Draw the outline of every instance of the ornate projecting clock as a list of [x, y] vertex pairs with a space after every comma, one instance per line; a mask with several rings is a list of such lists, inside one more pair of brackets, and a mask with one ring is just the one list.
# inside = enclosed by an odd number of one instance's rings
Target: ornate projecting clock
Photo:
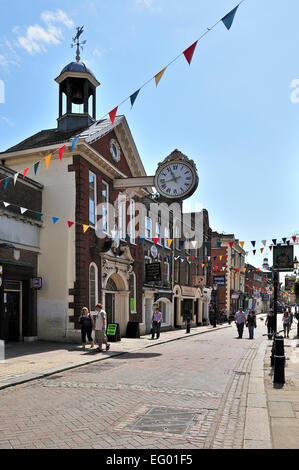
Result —
[[174, 200], [180, 199], [180, 200], [188, 198], [194, 193], [198, 186], [198, 177], [195, 163], [187, 157], [177, 150], [174, 150], [163, 162], [159, 164], [154, 178], [155, 188], [163, 198]]

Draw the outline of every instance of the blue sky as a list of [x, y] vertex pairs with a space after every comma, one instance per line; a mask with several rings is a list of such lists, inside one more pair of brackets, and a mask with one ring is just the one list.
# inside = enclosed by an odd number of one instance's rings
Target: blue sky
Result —
[[[158, 163], [177, 147], [196, 162], [199, 174], [199, 187], [190, 201], [208, 210], [212, 229], [234, 234], [241, 240], [247, 241], [244, 248], [252, 251], [251, 240], [257, 240], [257, 255], [249, 254], [247, 261], [259, 267], [264, 256], [260, 254], [261, 240], [290, 236], [299, 230], [299, 104], [291, 101], [291, 82], [299, 78], [299, 32], [298, 28], [299, 4], [294, 0], [283, 3], [277, 0], [245, 0], [239, 8], [230, 32], [221, 23], [198, 43], [190, 68], [183, 55], [167, 69], [157, 88], [153, 80], [140, 92], [133, 109], [126, 103], [119, 108], [119, 114], [125, 114], [147, 173], [154, 174]], [[157, 73], [237, 4], [237, 0], [113, 0], [107, 1], [80, 0], [25, 0], [11, 0], [1, 4], [0, 63], [0, 79], [5, 85], [5, 102], [0, 104], [0, 121], [1, 151], [40, 130], [55, 127], [58, 113], [58, 86], [54, 81], [64, 66], [76, 57], [70, 46], [76, 26], [85, 25], [84, 37], [87, 41], [82, 57], [101, 83], [97, 97], [97, 117], [101, 118]]]

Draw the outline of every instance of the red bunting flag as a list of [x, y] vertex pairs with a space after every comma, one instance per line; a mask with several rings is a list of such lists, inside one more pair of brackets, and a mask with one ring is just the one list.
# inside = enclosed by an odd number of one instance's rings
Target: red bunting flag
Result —
[[225, 259], [227, 260], [228, 259], [228, 255], [225, 255]]
[[229, 242], [229, 246], [232, 248], [234, 243], [235, 242]]
[[113, 110], [109, 112], [109, 116], [112, 123], [113, 125], [115, 120], [115, 119], [118, 108], [118, 105], [117, 107], [113, 109]]
[[69, 228], [71, 228], [71, 226], [75, 223], [71, 221], [66, 222], [68, 223]]
[[29, 170], [29, 168], [25, 168], [27, 169], [24, 169], [23, 174], [23, 179], [25, 179], [26, 175]]
[[292, 238], [295, 244], [296, 240], [296, 236], [293, 236]]
[[194, 42], [189, 48], [186, 49], [183, 53], [186, 59], [190, 66], [192, 59], [198, 41]]
[[272, 250], [272, 246], [269, 246], [270, 252]]
[[220, 268], [217, 266], [215, 266], [216, 271]]
[[157, 246], [158, 241], [159, 243], [159, 238], [154, 238], [154, 241]]
[[65, 145], [59, 149], [59, 154], [60, 160], [62, 160], [63, 154], [66, 146]]

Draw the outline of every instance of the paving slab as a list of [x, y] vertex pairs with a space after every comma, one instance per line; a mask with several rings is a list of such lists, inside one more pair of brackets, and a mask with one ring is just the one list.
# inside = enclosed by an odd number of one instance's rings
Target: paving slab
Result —
[[269, 425], [268, 413], [267, 409], [257, 408], [247, 408], [246, 417], [246, 424], [244, 440], [270, 440]]
[[279, 449], [298, 449], [299, 437], [299, 420], [295, 418], [271, 418], [271, 425], [273, 442], [274, 448]]

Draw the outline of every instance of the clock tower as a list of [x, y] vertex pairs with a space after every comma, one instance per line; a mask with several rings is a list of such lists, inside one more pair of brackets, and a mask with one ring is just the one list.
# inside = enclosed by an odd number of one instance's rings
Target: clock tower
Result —
[[59, 84], [59, 116], [57, 120], [58, 124], [58, 130], [66, 131], [70, 131], [86, 127], [96, 120], [96, 89], [100, 84], [92, 73], [80, 59], [80, 47], [87, 42], [80, 43], [79, 38], [83, 32], [83, 28], [77, 28], [77, 35], [72, 39], [77, 46], [76, 62], [72, 62], [65, 66], [58, 77], [54, 80]]

